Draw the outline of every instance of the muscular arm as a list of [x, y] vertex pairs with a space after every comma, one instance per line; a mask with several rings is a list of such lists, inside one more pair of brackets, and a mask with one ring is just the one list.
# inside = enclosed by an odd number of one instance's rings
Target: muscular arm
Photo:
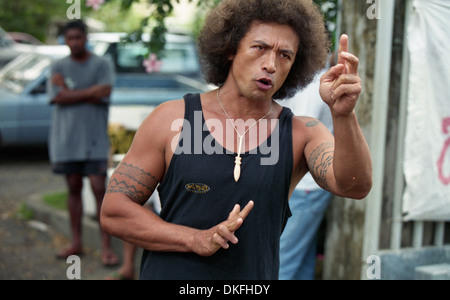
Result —
[[355, 116], [349, 116], [348, 119], [334, 121], [334, 138], [328, 131], [324, 125], [319, 123], [315, 126], [309, 128], [311, 139], [307, 144], [305, 148], [305, 155], [307, 159], [308, 168], [313, 177], [320, 186], [336, 195], [356, 199], [361, 199], [366, 197], [371, 188], [372, 169], [371, 164], [370, 152], [364, 137], [359, 127]]
[[139, 247], [153, 251], [176, 252], [193, 252], [203, 256], [208, 256], [212, 255], [221, 248], [228, 248], [228, 241], [234, 244], [238, 242], [234, 233], [240, 227], [253, 206], [253, 202], [249, 203], [242, 211], [238, 205], [230, 214], [229, 218], [222, 223], [208, 230], [199, 230], [166, 222], [154, 213], [146, 209], [142, 206], [154, 191], [158, 183], [162, 181], [164, 174], [173, 154], [174, 149], [171, 149], [172, 139], [176, 137], [177, 133], [170, 130], [173, 121], [183, 117], [184, 102], [179, 101], [165, 103], [157, 108], [143, 123], [137, 133], [129, 151], [112, 176], [104, 199], [101, 211], [101, 225], [107, 232]]
[[348, 51], [348, 36], [342, 35], [340, 42], [338, 64], [322, 76], [321, 81], [320, 93], [323, 99], [329, 106], [333, 120], [334, 134], [334, 139], [322, 127], [312, 128], [315, 132], [311, 134], [311, 138], [305, 148], [305, 154], [310, 172], [318, 183], [322, 187], [337, 195], [357, 199], [362, 199], [369, 193], [372, 185], [372, 163], [369, 148], [357, 120], [354, 108], [361, 92], [361, 80], [358, 75], [358, 59]]

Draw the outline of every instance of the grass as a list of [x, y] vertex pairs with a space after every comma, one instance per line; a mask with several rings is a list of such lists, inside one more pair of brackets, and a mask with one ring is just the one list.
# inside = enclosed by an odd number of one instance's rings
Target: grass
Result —
[[16, 212], [16, 214], [19, 219], [27, 221], [33, 219], [34, 215], [33, 211], [27, 207], [27, 205], [23, 203], [23, 204], [20, 205]]
[[48, 194], [44, 194], [43, 199], [44, 203], [54, 208], [62, 210], [67, 210], [67, 199], [68, 195], [67, 191], [63, 191], [65, 192], [60, 192]]

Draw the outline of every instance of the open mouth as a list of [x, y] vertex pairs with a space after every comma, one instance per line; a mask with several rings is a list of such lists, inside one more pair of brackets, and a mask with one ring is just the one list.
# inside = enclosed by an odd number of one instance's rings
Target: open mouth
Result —
[[272, 87], [272, 83], [273, 84], [271, 79], [267, 78], [260, 78], [262, 79], [258, 79], [257, 82], [258, 86], [259, 86], [264, 89], [270, 89]]

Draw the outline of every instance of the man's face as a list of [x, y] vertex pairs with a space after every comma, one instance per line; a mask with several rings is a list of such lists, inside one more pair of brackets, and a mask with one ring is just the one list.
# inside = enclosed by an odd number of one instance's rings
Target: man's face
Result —
[[75, 28], [73, 29], [69, 29], [65, 34], [65, 41], [69, 48], [70, 48], [72, 56], [77, 57], [82, 57], [86, 52], [86, 48], [85, 48], [87, 40], [86, 34], [81, 31], [81, 30]]
[[288, 75], [295, 60], [299, 45], [299, 38], [295, 31], [288, 25], [282, 25], [274, 23], [268, 23], [254, 22], [245, 36], [242, 40], [236, 55], [230, 58], [233, 62], [231, 67], [229, 76], [233, 77], [241, 95], [249, 99], [262, 100], [271, 99], [276, 92], [282, 87]]

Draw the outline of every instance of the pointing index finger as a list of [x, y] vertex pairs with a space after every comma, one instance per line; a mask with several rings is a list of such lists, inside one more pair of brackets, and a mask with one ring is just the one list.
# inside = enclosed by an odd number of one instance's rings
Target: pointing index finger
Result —
[[344, 73], [357, 75], [358, 73], [358, 69], [359, 61], [357, 57], [349, 52], [348, 49], [349, 39], [348, 35], [344, 34], [341, 37], [339, 47], [338, 60], [338, 64], [341, 64], [345, 66], [345, 68]]
[[345, 64], [345, 58], [341, 55], [343, 51], [344, 52], [348, 52], [348, 43], [349, 39], [347, 35], [346, 34], [342, 34], [344, 35], [341, 35], [339, 46], [338, 55], [338, 64]]

